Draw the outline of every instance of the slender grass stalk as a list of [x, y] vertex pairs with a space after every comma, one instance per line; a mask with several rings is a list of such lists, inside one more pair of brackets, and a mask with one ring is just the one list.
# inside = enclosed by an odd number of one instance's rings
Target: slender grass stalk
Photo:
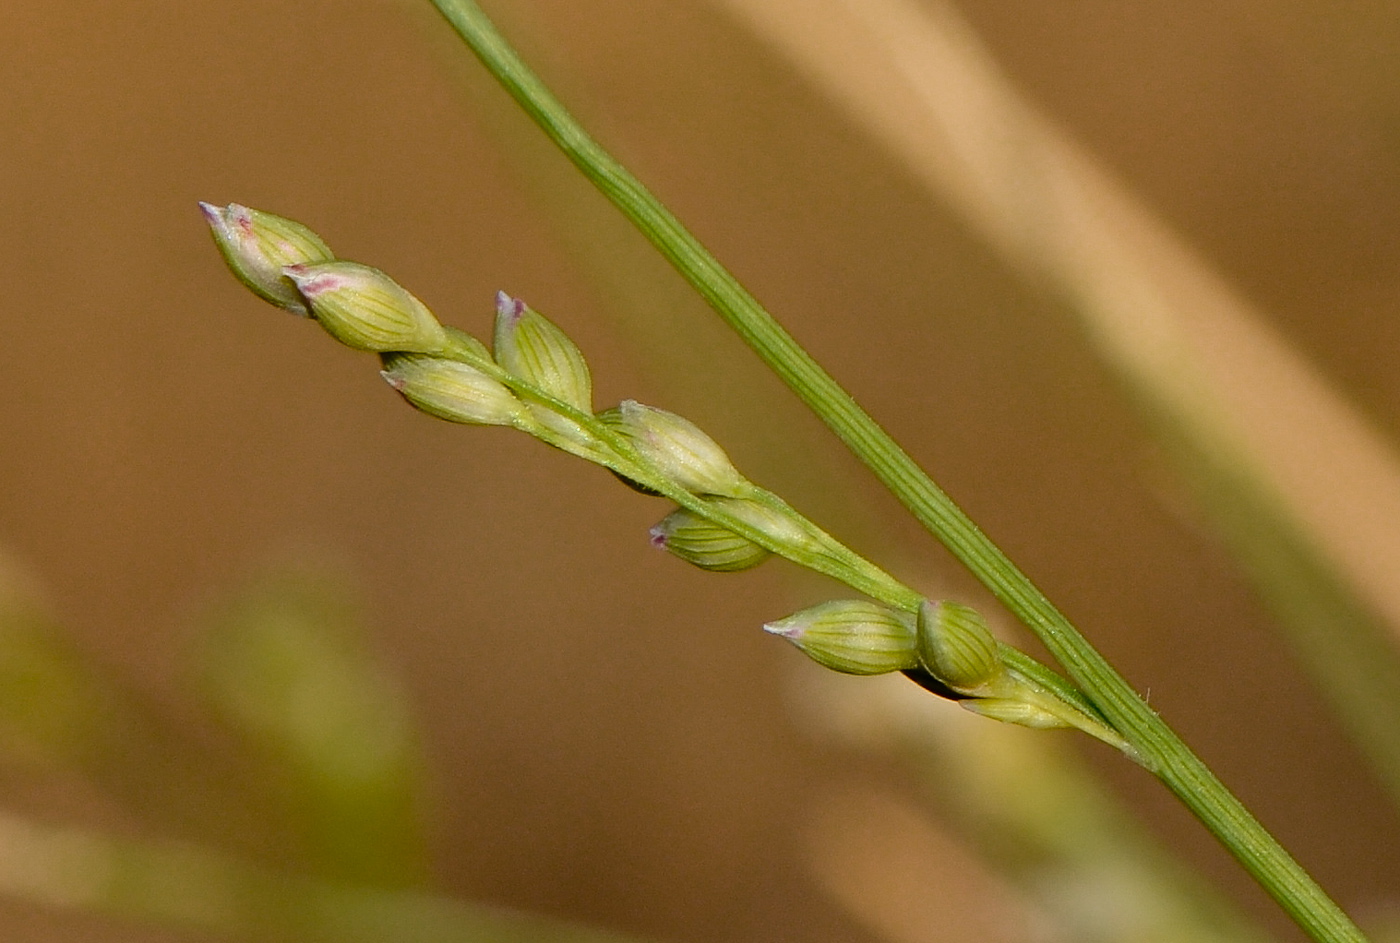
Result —
[[[796, 707], [826, 742], [902, 761], [927, 782], [942, 815], [952, 810], [956, 832], [1011, 880], [994, 907], [1013, 914], [1035, 902], [1071, 939], [1173, 943], [1267, 943], [1272, 939], [1222, 892], [1177, 857], [1130, 810], [1068, 740], [1005, 724], [989, 725], [963, 712], [921, 710], [924, 695], [900, 683], [850, 679], [827, 672], [807, 672]], [[673, 397], [703, 399], [711, 422], [718, 407], [742, 411], [761, 394], [758, 374], [739, 369], [725, 350], [731, 340], [720, 322], [699, 318], [698, 299], [606, 203], [570, 183], [574, 170], [525, 138], [534, 128], [503, 120], [509, 100], [485, 101], [472, 96], [476, 117], [514, 159], [511, 169], [566, 249], [578, 275], [591, 283], [640, 365]], [[912, 897], [889, 902], [869, 884], [890, 881], [895, 864], [879, 835], [866, 836], [884, 866], [854, 877], [841, 842], [829, 861], [813, 849], [809, 863], [834, 899], [892, 941], [911, 935], [890, 926], [917, 928], [919, 936], [947, 903], [902, 880]], [[792, 477], [798, 470], [829, 481], [850, 471], [835, 459], [838, 444], [802, 422], [802, 406], [795, 401], [764, 403], [790, 447], [782, 453], [749, 450], [745, 465], [767, 460]], [[876, 541], [875, 524], [849, 491], [837, 486], [804, 496], [804, 504], [825, 499], [818, 520], [840, 522], [841, 529]], [[918, 871], [931, 877], [957, 869], [959, 862], [941, 859]], [[751, 430], [743, 422], [723, 432], [727, 447]], [[701, 381], [723, 372], [723, 390]], [[1100, 907], [1096, 902], [1122, 899], [1122, 906]], [[846, 824], [848, 830], [864, 828], [864, 820]]]
[[969, 224], [1012, 267], [1034, 274], [1037, 285], [1066, 299], [1089, 345], [1118, 379], [1276, 619], [1301, 668], [1308, 674], [1398, 804], [1400, 797], [1400, 696], [1400, 598], [1393, 575], [1400, 560], [1400, 463], [1392, 446], [1268, 325], [1268, 319], [1241, 296], [1087, 150], [1021, 94], [950, 2], [938, 0], [712, 0], [797, 68], [934, 198]]
[[588, 178], [627, 215], [761, 358], [801, 397], [932, 533], [940, 539], [1008, 608], [1036, 634], [1119, 733], [1140, 753], [1144, 763], [1187, 805], [1307, 933], [1318, 941], [1361, 941], [1365, 937], [1327, 895], [1018, 568], [800, 346], [646, 188], [592, 138], [518, 56], [473, 0], [432, 0], [492, 74]]

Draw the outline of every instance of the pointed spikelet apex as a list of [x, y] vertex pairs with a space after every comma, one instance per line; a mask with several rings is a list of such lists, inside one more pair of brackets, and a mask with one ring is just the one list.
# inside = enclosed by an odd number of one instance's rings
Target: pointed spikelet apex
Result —
[[329, 247], [310, 229], [295, 221], [234, 203], [223, 207], [200, 202], [199, 206], [209, 226], [216, 245], [232, 273], [260, 298], [303, 317], [309, 316], [308, 308], [295, 286], [282, 272], [289, 265], [330, 261], [335, 257]]
[[496, 317], [493, 343], [496, 362], [509, 373], [526, 381], [552, 396], [585, 413], [592, 413], [592, 392], [590, 372], [581, 351], [561, 329], [520, 300], [500, 291], [496, 301]]

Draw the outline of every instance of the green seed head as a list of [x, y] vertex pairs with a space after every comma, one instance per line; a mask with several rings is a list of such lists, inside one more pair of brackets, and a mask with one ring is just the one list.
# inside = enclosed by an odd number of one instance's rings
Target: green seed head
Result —
[[870, 675], [910, 669], [918, 666], [916, 630], [911, 617], [878, 603], [858, 600], [843, 600], [823, 603], [764, 626], [766, 631], [786, 638], [814, 660], [830, 669], [849, 674]]
[[679, 508], [650, 529], [651, 543], [700, 568], [720, 572], [733, 572], [745, 570], [758, 565], [771, 556], [770, 552], [756, 543], [685, 508]]
[[497, 314], [494, 333], [494, 352], [497, 363], [509, 373], [526, 381], [552, 396], [586, 413], [592, 413], [591, 375], [581, 351], [561, 329], [517, 299], [499, 291], [497, 298]]
[[[765, 547], [688, 509], [678, 508], [650, 530], [653, 545], [667, 550], [684, 560], [705, 569], [726, 572], [748, 569], [766, 560], [772, 553]], [[758, 531], [782, 547], [799, 549], [811, 543], [812, 536], [789, 516], [753, 500], [736, 498], [712, 497], [704, 500], [706, 505], [737, 519]]]
[[200, 201], [200, 206], [219, 250], [233, 274], [258, 296], [271, 303], [301, 316], [308, 316], [309, 312], [303, 298], [282, 270], [289, 265], [330, 261], [335, 257], [328, 246], [311, 230], [295, 221], [237, 204], [220, 208]]
[[599, 418], [625, 436], [640, 453], [677, 486], [695, 494], [742, 497], [749, 486], [717, 443], [686, 419], [672, 413], [628, 400], [616, 407], [599, 414]]
[[956, 692], [964, 694], [975, 693], [1000, 677], [1004, 670], [996, 642], [982, 616], [970, 607], [951, 601], [932, 603], [926, 600], [920, 606], [918, 617], [918, 653], [923, 666], [940, 681]]
[[289, 266], [283, 270], [308, 304], [312, 315], [335, 339], [352, 348], [378, 352], [405, 352], [431, 353], [443, 350], [448, 340], [445, 330], [424, 304], [382, 272], [369, 266], [347, 261], [333, 261]]
[[426, 413], [452, 422], [497, 425], [513, 425], [525, 414], [525, 407], [503, 384], [474, 367], [460, 362], [421, 355], [396, 353], [385, 355], [381, 376], [412, 405]]

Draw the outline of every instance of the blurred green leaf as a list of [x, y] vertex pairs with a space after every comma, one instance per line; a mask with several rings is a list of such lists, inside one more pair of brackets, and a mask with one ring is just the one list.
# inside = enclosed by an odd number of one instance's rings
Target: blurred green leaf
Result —
[[347, 589], [326, 579], [284, 572], [262, 580], [239, 595], [213, 620], [200, 655], [200, 692], [223, 722], [242, 736], [261, 758], [261, 771], [280, 795], [293, 830], [300, 836], [313, 863], [331, 877], [396, 885], [422, 882], [428, 870], [419, 807], [424, 766], [419, 737], [401, 691], [367, 646]]
[[248, 853], [268, 854], [277, 844], [272, 828], [255, 810], [239, 776], [237, 758], [225, 755], [182, 721], [170, 717], [114, 673], [81, 651], [38, 601], [39, 592], [17, 563], [0, 556], [0, 767], [13, 767], [31, 781], [80, 776], [153, 828], [219, 842]]

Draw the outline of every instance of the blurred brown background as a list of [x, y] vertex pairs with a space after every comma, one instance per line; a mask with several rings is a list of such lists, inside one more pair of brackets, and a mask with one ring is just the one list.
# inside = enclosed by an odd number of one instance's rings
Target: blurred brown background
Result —
[[[922, 589], [980, 599], [968, 580], [845, 456], [808, 451], [822, 434], [737, 343], [710, 326], [677, 328], [678, 350], [620, 317], [600, 257], [640, 262], [634, 278], [655, 292], [655, 325], [708, 316], [617, 224], [579, 230], [607, 212], [512, 110], [424, 2], [356, 0], [72, 4], [10, 0], [0, 7], [0, 340], [8, 366], [0, 428], [0, 541], [41, 578], [52, 607], [80, 644], [179, 716], [192, 619], [213, 597], [279, 560], [311, 560], [352, 573], [384, 663], [400, 677], [426, 738], [432, 782], [427, 820], [441, 890], [675, 940], [873, 940], [819, 889], [803, 859], [814, 808], [840, 789], [909, 790], [900, 768], [814, 740], [792, 719], [791, 676], [817, 670], [757, 626], [834, 593], [776, 563], [735, 578], [697, 572], [648, 548], [644, 531], [666, 508], [621, 488], [608, 475], [508, 431], [451, 427], [409, 412], [378, 380], [373, 363], [241, 291], [215, 254], [194, 203], [239, 201], [307, 221], [341, 254], [386, 269], [450, 323], [486, 337], [494, 291], [505, 288], [556, 319], [589, 355], [601, 406], [630, 396], [680, 411], [727, 444], [738, 466]], [[578, 3], [513, 0], [487, 8], [586, 120], [1055, 599], [1346, 907], [1364, 910], [1398, 899], [1400, 820], [1279, 645], [1265, 611], [1163, 472], [1138, 422], [1057, 304], [1018, 278], [782, 62], [717, 8], [700, 0]], [[1400, 10], [1390, 3], [1042, 3], [966, 0], [959, 5], [1028, 97], [1058, 117], [1228, 276], [1383, 430], [1400, 436], [1400, 178]], [[1296, 933], [1169, 795], [1105, 749], [1084, 751], [1180, 851], [1287, 938]], [[197, 939], [0, 899], [0, 933], [15, 941]], [[179, 838], [80, 789], [41, 789], [8, 775], [4, 803], [38, 818]]]

